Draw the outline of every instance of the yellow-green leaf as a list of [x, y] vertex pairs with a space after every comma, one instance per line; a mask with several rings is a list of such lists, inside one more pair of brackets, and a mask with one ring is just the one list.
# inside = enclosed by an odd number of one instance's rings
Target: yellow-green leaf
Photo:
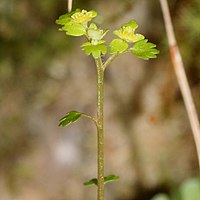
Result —
[[123, 40], [130, 43], [133, 43], [138, 41], [144, 39], [144, 36], [140, 34], [135, 34], [135, 31], [138, 26], [136, 22], [133, 20], [130, 21], [130, 22], [124, 25], [119, 29], [114, 31], [113, 33], [119, 37]]
[[95, 59], [101, 56], [102, 53], [103, 55], [106, 54], [107, 50], [107, 46], [106, 45], [101, 43], [96, 45], [91, 44], [90, 42], [87, 42], [85, 43], [81, 46], [83, 51], [84, 51], [86, 55], [88, 55], [92, 54], [92, 55]]
[[124, 41], [121, 39], [113, 39], [110, 44], [109, 47], [110, 45], [110, 53], [112, 54], [117, 53], [121, 53], [125, 51], [128, 47], [128, 44]]
[[67, 23], [73, 19], [71, 17], [74, 13], [79, 12], [80, 12], [80, 9], [75, 9], [77, 10], [69, 13], [67, 13], [65, 14], [60, 16], [56, 21], [56, 24], [63, 25], [67, 24]]
[[97, 12], [93, 10], [89, 11], [84, 10], [74, 13], [71, 17], [76, 23], [80, 23], [82, 24], [86, 23], [90, 21], [95, 17], [97, 16]]
[[67, 35], [76, 36], [81, 36], [85, 34], [85, 27], [81, 24], [71, 22], [67, 24], [63, 27], [62, 28], [62, 29], [64, 32], [65, 30]]
[[159, 50], [156, 49], [156, 45], [152, 43], [148, 42], [148, 40], [146, 39], [144, 40], [143, 40], [136, 42], [133, 46], [130, 51], [136, 56], [145, 60], [149, 60], [151, 58], [156, 58], [157, 56], [158, 53], [159, 55]]
[[102, 39], [108, 31], [106, 28], [106, 30], [102, 30], [97, 27], [96, 24], [92, 23], [91, 23], [87, 31], [88, 36], [90, 40], [97, 40], [97, 41]]

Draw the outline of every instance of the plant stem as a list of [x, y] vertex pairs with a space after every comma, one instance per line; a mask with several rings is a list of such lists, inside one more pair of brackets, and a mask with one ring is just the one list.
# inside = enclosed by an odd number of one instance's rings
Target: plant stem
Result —
[[98, 169], [97, 167], [98, 173], [98, 177], [97, 175], [98, 182], [97, 200], [104, 200], [104, 142], [103, 123], [103, 102], [104, 97], [103, 93], [104, 85], [104, 71], [102, 62], [101, 58], [98, 58], [94, 61], [96, 62], [97, 72], [97, 128], [98, 136], [97, 143], [98, 152], [97, 161]]
[[104, 71], [108, 65], [115, 59], [118, 54], [118, 53], [111, 55], [106, 61], [103, 66]]
[[68, 12], [71, 12], [72, 8], [72, 4], [73, 0], [68, 0]]
[[200, 125], [197, 112], [194, 104], [191, 92], [186, 75], [181, 55], [179, 51], [179, 49], [177, 45], [175, 36], [172, 23], [170, 14], [167, 0], [160, 0], [161, 7], [164, 19], [167, 34], [170, 51], [171, 58], [174, 66], [174, 68], [177, 78], [179, 85], [183, 98], [187, 112], [190, 122], [197, 151], [197, 155], [199, 163], [199, 170], [200, 168]]
[[91, 120], [91, 121], [95, 123], [96, 127], [97, 125], [97, 120], [93, 117], [85, 113], [81, 113], [82, 116], [87, 118]]

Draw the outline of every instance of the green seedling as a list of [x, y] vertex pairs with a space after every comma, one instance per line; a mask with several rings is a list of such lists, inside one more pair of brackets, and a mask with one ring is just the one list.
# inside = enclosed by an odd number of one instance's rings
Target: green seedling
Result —
[[[118, 56], [125, 53], [130, 53], [137, 57], [145, 60], [149, 60], [151, 58], [156, 58], [159, 52], [156, 48], [155, 44], [151, 43], [141, 34], [135, 33], [136, 29], [138, 28], [138, 24], [133, 20], [131, 20], [127, 23], [123, 25], [119, 29], [114, 31], [115, 38], [109, 43], [104, 40], [104, 36], [110, 31], [107, 29], [103, 30], [98, 27], [97, 24], [90, 22], [97, 16], [97, 12], [93, 10], [89, 11], [78, 9], [74, 11], [60, 16], [56, 23], [61, 26], [60, 31], [64, 31], [67, 35], [74, 36], [82, 36], [86, 37], [87, 41], [81, 45], [81, 48], [86, 55], [92, 56], [96, 65], [97, 75], [97, 117], [93, 117], [87, 114], [75, 111], [67, 112], [65, 116], [59, 120], [59, 126], [65, 127], [72, 123], [76, 122], [80, 117], [85, 117], [89, 119], [96, 125], [97, 129], [97, 136], [98, 140], [97, 149], [97, 178], [94, 178], [84, 183], [84, 185], [97, 185], [97, 200], [104, 200], [104, 185], [109, 182], [119, 179], [119, 176], [114, 175], [104, 176], [104, 133], [103, 112], [104, 98], [103, 94], [104, 86], [104, 73], [107, 68], [112, 61]], [[103, 62], [102, 57], [106, 56], [107, 60]]]

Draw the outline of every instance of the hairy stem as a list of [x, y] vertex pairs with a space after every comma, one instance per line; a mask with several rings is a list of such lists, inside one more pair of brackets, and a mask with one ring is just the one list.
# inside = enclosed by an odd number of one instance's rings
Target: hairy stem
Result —
[[118, 53], [111, 55], [106, 61], [103, 66], [104, 71], [108, 65], [117, 57]]
[[97, 161], [98, 169], [97, 167], [98, 173], [98, 177], [97, 175], [98, 182], [97, 200], [104, 200], [104, 142], [103, 123], [103, 101], [104, 97], [103, 93], [104, 81], [104, 71], [102, 62], [101, 58], [99, 58], [95, 60], [97, 68], [97, 128], [98, 136], [97, 143], [98, 152]]

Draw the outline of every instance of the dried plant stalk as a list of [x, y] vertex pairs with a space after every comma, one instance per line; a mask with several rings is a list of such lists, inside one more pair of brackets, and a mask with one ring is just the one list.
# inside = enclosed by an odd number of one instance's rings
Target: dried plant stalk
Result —
[[71, 12], [72, 8], [72, 4], [73, 0], [68, 0], [68, 12]]
[[170, 51], [170, 54], [174, 68], [175, 72], [178, 82], [183, 98], [187, 112], [190, 122], [196, 146], [198, 159], [199, 163], [199, 169], [200, 167], [200, 126], [196, 109], [193, 100], [191, 92], [186, 75], [181, 55], [179, 49], [177, 45], [175, 36], [172, 23], [167, 0], [160, 0], [161, 7], [164, 19], [167, 34]]

